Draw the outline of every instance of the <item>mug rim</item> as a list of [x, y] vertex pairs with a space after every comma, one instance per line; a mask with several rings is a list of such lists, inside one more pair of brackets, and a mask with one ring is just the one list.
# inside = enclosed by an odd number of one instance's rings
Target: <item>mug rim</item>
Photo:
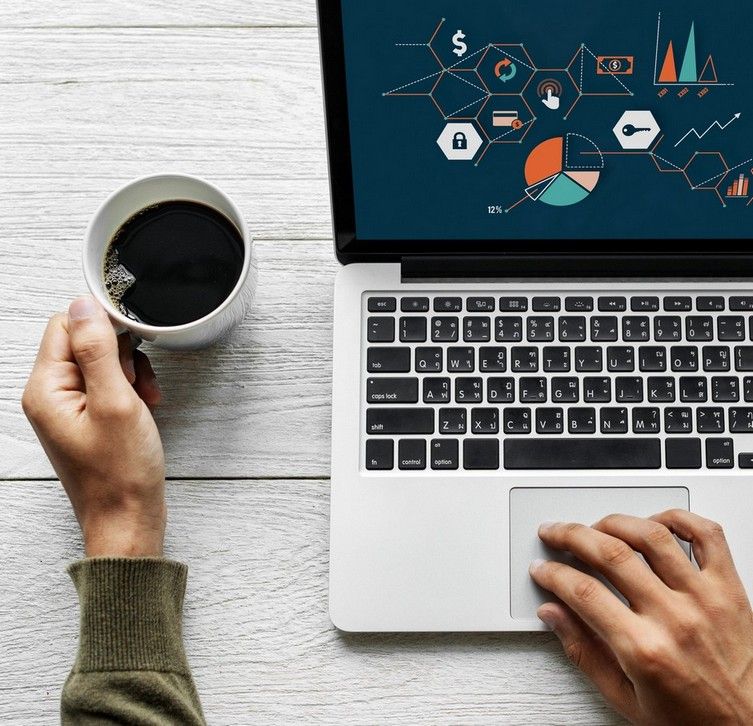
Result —
[[[201, 177], [190, 174], [175, 172], [159, 172], [138, 177], [122, 185], [108, 195], [92, 216], [87, 226], [82, 254], [84, 277], [91, 293], [106, 310], [110, 317], [124, 327], [147, 336], [155, 336], [188, 331], [199, 327], [217, 317], [229, 307], [241, 292], [247, 281], [251, 264], [251, 249], [252, 243], [243, 214], [232, 198], [216, 185]], [[221, 305], [203, 317], [191, 322], [174, 326], [155, 326], [132, 319], [118, 311], [104, 290], [103, 283], [98, 286], [93, 284], [92, 276], [102, 277], [102, 270], [96, 271], [92, 270], [89, 260], [89, 251], [92, 243], [93, 227], [105, 208], [128, 189], [149, 181], [179, 179], [197, 182], [211, 190], [223, 199], [237, 219], [230, 221], [238, 227], [244, 244], [244, 262], [239, 279], [231, 292]], [[217, 213], [227, 216], [222, 210], [216, 209]]]

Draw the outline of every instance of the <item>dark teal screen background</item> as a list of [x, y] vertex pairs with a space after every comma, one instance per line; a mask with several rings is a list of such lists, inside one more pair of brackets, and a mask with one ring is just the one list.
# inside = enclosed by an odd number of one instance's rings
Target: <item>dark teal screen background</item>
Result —
[[[696, 151], [720, 151], [730, 168], [752, 160], [729, 174], [720, 187], [722, 193], [742, 171], [753, 182], [753, 58], [750, 53], [753, 30], [753, 3], [696, 1], [618, 3], [581, 0], [504, 3], [490, 0], [381, 0], [342, 0], [357, 236], [359, 240], [604, 240], [604, 252], [609, 251], [609, 239], [663, 239], [680, 240], [753, 238], [753, 205], [738, 199], [721, 201], [712, 191], [693, 191], [682, 174], [661, 174], [648, 156], [607, 156], [598, 188], [582, 203], [561, 209], [528, 200], [508, 214], [489, 214], [488, 206], [508, 207], [524, 196], [526, 184], [523, 173], [526, 157], [539, 142], [568, 133], [579, 133], [595, 141], [603, 152], [622, 151], [612, 130], [625, 110], [652, 110], [666, 136], [657, 152], [668, 161], [683, 168]], [[583, 98], [567, 121], [563, 117], [568, 104], [558, 113], [537, 107], [537, 120], [521, 145], [493, 145], [477, 167], [473, 162], [448, 162], [436, 141], [447, 123], [428, 97], [385, 97], [383, 93], [440, 70], [425, 47], [395, 47], [399, 43], [426, 43], [442, 18], [447, 18], [437, 43], [448, 58], [453, 33], [462, 28], [470, 54], [490, 43], [524, 43], [538, 68], [565, 68], [583, 42], [597, 55], [635, 55], [635, 74], [621, 77], [635, 96]], [[675, 87], [662, 99], [654, 82], [657, 14], [663, 11], [659, 66], [669, 40], [673, 40], [679, 72], [691, 23], [695, 21], [699, 72], [712, 53], [720, 82], [735, 83], [734, 87], [714, 87], [700, 100], [696, 88], [680, 100]], [[721, 133], [717, 128], [700, 141], [691, 137], [678, 148], [673, 145], [693, 126], [701, 132], [718, 119], [723, 125], [738, 111], [743, 117]], [[446, 66], [459, 60], [450, 54]]]

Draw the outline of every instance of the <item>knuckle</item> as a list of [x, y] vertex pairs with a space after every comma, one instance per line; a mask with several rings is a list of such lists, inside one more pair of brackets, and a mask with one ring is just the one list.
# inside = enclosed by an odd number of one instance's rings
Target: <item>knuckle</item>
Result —
[[600, 520], [597, 524], [597, 528], [602, 529], [602, 528], [609, 529], [614, 525], [618, 523], [622, 515], [615, 513], [611, 513]]
[[569, 642], [565, 643], [563, 647], [565, 654], [569, 661], [579, 668], [581, 665], [583, 658], [584, 649], [582, 643], [577, 640], [570, 640]]
[[703, 533], [705, 538], [713, 540], [723, 540], [725, 537], [724, 528], [720, 523], [710, 520], [706, 520], [703, 525]]
[[132, 417], [137, 409], [135, 397], [126, 395], [110, 395], [104, 402], [100, 402], [97, 407], [99, 412], [102, 417], [110, 419], [126, 419]]
[[650, 522], [646, 532], [645, 539], [647, 543], [655, 545], [666, 545], [671, 543], [674, 539], [674, 537], [669, 529], [665, 526], [657, 522]]
[[29, 420], [37, 418], [40, 408], [38, 398], [31, 383], [29, 383], [24, 389], [21, 400], [22, 409]]
[[619, 540], [615, 540], [604, 543], [601, 547], [601, 555], [606, 564], [619, 566], [631, 560], [635, 555], [634, 551], [626, 544]]
[[109, 352], [105, 341], [100, 338], [92, 336], [89, 336], [76, 341], [73, 345], [75, 355], [78, 362], [84, 364], [95, 364], [106, 356]]
[[665, 675], [669, 664], [671, 660], [671, 648], [663, 640], [656, 638], [646, 638], [635, 644], [633, 648], [633, 653], [634, 661], [639, 664], [642, 671], [648, 675], [654, 675], [658, 676]]
[[573, 589], [573, 596], [579, 601], [586, 604], [594, 602], [597, 598], [599, 593], [599, 586], [596, 580], [589, 577], [585, 577], [578, 580]]

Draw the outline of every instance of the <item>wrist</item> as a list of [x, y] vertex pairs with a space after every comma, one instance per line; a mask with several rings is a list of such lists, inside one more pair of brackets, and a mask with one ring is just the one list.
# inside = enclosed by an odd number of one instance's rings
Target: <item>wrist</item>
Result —
[[145, 512], [137, 511], [128, 511], [100, 513], [88, 517], [82, 524], [86, 557], [123, 557], [127, 558], [150, 557], [162, 558], [166, 520], [166, 510], [164, 503], [159, 507]]

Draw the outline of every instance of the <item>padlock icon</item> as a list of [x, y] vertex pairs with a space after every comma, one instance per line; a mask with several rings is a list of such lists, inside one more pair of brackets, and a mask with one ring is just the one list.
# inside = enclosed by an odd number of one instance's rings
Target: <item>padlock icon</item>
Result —
[[468, 150], [468, 142], [466, 134], [462, 132], [458, 132], [454, 134], [453, 143], [453, 150]]

